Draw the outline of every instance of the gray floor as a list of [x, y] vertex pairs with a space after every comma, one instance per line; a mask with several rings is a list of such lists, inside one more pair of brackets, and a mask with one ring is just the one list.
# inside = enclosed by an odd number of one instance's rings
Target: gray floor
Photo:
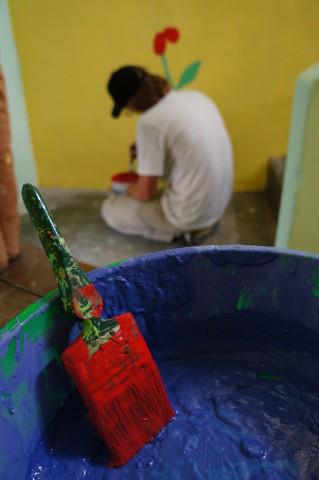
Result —
[[[148, 240], [133, 236], [125, 236], [110, 229], [103, 222], [100, 216], [100, 205], [104, 197], [103, 192], [53, 189], [41, 189], [43, 195], [54, 216], [55, 221], [66, 240], [74, 256], [81, 261], [99, 266], [103, 266], [118, 260], [160, 250], [187, 246], [182, 242], [165, 243]], [[205, 239], [202, 245], [223, 244], [273, 245], [275, 230], [275, 222], [264, 193], [236, 193], [223, 218], [216, 232]], [[38, 244], [38, 240], [33, 230], [29, 217], [25, 213], [21, 219], [21, 235], [23, 243]]]

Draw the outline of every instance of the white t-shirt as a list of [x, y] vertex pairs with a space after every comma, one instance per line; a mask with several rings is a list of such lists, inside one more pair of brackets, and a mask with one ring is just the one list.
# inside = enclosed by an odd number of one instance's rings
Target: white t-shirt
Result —
[[220, 219], [231, 197], [233, 180], [233, 159], [231, 143], [222, 118], [215, 104], [206, 96], [197, 91], [171, 91], [155, 105], [140, 116], [137, 129], [138, 174], [142, 175], [163, 177], [168, 172], [168, 185], [161, 197], [161, 203], [164, 214], [168, 221], [176, 227], [186, 231], [204, 228], [212, 225]]

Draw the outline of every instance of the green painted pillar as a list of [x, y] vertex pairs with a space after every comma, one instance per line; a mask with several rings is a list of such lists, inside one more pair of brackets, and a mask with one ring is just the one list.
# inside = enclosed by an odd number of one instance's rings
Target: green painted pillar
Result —
[[319, 210], [318, 205], [319, 179], [319, 64], [315, 64], [300, 75], [297, 79], [294, 96], [288, 150], [279, 218], [276, 237], [276, 246], [282, 248], [289, 248], [319, 253]]

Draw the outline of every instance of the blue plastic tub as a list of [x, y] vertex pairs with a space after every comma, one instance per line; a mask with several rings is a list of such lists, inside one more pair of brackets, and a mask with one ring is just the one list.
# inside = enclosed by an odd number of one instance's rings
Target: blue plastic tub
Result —
[[8, 324], [0, 333], [0, 391], [1, 407], [0, 430], [0, 480], [116, 480], [156, 479], [171, 480], [266, 480], [319, 479], [319, 257], [294, 252], [281, 252], [274, 249], [233, 247], [205, 247], [173, 250], [136, 258], [115, 266], [92, 271], [90, 276], [103, 296], [109, 316], [130, 311], [134, 314], [142, 332], [160, 367], [176, 416], [162, 432], [124, 467], [112, 470], [106, 467], [107, 452], [89, 422], [82, 403], [61, 366], [59, 354], [79, 331], [78, 326], [62, 312], [56, 291], [31, 306]]

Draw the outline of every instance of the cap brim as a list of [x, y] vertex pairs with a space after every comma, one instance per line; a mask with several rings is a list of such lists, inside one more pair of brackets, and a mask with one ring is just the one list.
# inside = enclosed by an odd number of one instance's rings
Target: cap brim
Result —
[[123, 107], [117, 104], [113, 107], [112, 114], [113, 118], [117, 118], [120, 114], [122, 110]]

